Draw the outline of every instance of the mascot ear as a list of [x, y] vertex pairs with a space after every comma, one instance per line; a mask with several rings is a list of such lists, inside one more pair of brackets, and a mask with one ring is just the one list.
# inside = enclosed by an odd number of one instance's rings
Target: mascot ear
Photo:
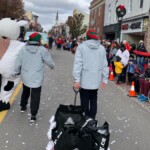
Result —
[[27, 26], [28, 24], [28, 22], [24, 20], [20, 20], [22, 21], [18, 21], [17, 24], [20, 26]]

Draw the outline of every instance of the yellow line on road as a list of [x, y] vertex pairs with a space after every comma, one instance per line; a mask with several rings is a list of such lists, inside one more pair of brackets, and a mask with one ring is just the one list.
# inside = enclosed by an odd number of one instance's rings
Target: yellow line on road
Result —
[[[9, 102], [11, 103], [9, 104], [12, 104], [16, 98], [18, 94], [22, 87], [22, 82], [19, 83], [19, 84], [12, 95]], [[0, 112], [0, 124], [1, 124], [5, 117], [8, 111], [7, 109], [6, 111], [4, 111]]]

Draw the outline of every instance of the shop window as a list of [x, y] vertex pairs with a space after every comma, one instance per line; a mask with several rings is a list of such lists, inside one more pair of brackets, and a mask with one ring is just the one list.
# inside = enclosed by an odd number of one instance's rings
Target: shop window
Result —
[[140, 0], [140, 8], [143, 8], [143, 4], [144, 0]]

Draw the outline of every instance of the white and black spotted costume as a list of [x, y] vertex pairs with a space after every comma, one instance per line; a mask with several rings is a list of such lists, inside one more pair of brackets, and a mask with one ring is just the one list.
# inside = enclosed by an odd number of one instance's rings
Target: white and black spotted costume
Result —
[[[5, 51], [5, 52], [0, 59], [0, 72], [1, 76], [0, 91], [0, 111], [6, 110], [10, 109], [10, 105], [9, 101], [11, 96], [14, 91], [16, 85], [19, 83], [20, 79], [19, 77], [15, 78], [12, 76], [15, 62], [16, 59], [18, 54], [20, 51], [25, 45], [26, 44], [18, 41], [17, 40], [18, 36], [19, 38], [20, 32], [20, 26], [22, 26], [21, 22], [17, 22], [8, 18], [3, 18], [5, 19], [0, 20], [0, 40], [7, 39], [11, 40], [10, 41], [8, 47]], [[0, 49], [0, 54], [2, 50], [3, 49]]]

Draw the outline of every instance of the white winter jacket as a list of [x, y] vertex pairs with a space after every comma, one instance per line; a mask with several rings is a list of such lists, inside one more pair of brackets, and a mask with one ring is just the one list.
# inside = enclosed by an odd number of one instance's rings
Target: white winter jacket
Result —
[[100, 41], [96, 40], [88, 40], [79, 45], [76, 52], [74, 61], [73, 72], [74, 82], [80, 82], [81, 87], [85, 89], [99, 89], [101, 82], [103, 82], [107, 84], [108, 80], [108, 71], [109, 73], [108, 65], [106, 57], [106, 51], [104, 47], [100, 44]]
[[123, 52], [119, 49], [116, 54], [117, 57], [118, 55], [121, 59], [122, 64], [125, 66], [128, 64], [129, 59], [129, 55], [130, 55], [128, 50], [123, 51]]

